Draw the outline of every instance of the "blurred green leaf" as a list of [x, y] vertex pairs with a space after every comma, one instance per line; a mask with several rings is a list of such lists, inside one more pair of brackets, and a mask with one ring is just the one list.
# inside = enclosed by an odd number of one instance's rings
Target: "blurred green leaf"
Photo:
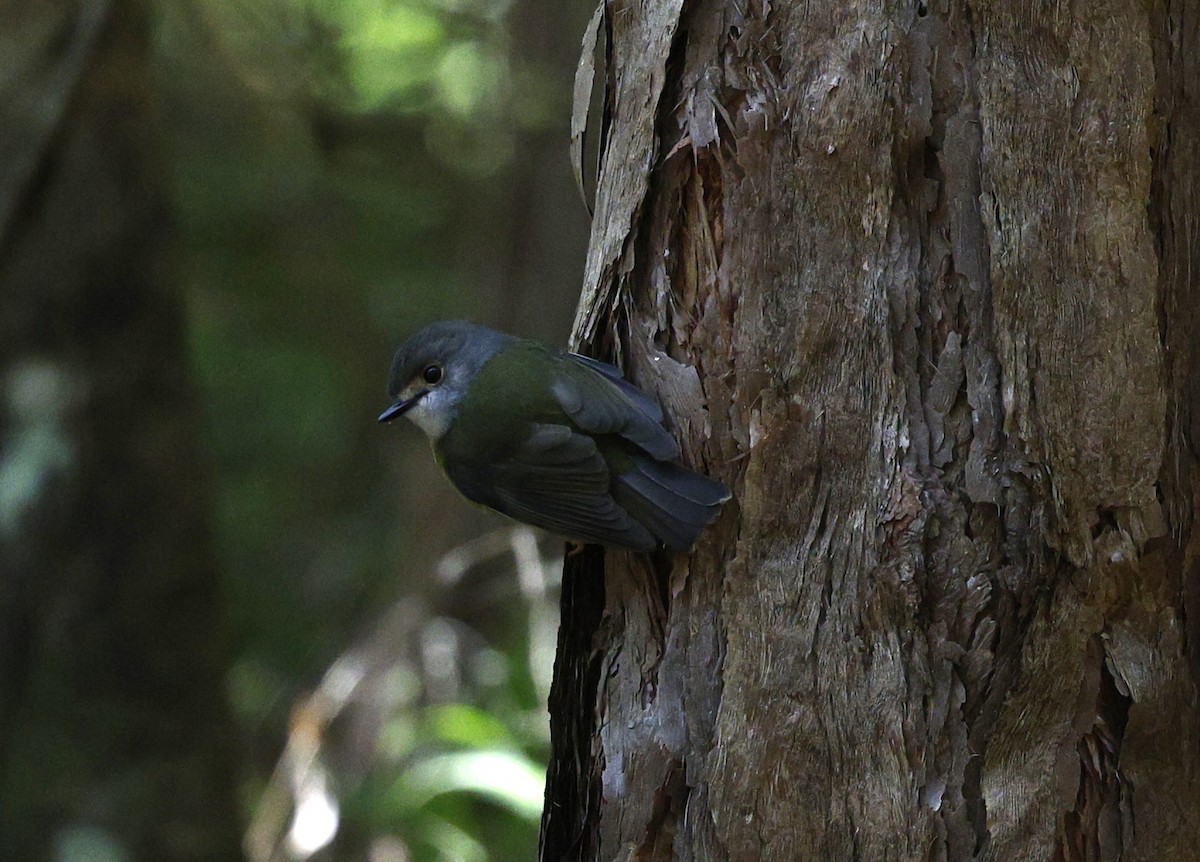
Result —
[[446, 820], [431, 817], [423, 826], [421, 833], [424, 842], [433, 849], [439, 862], [487, 862], [489, 855], [484, 845], [469, 832]]
[[481, 748], [511, 744], [513, 740], [510, 731], [498, 717], [470, 704], [460, 703], [431, 708], [426, 718], [432, 734], [440, 740], [465, 747]]
[[373, 109], [411, 95], [413, 89], [431, 80], [433, 67], [446, 39], [446, 29], [433, 12], [419, 8], [416, 4], [387, 4], [361, 0], [336, 5], [337, 19], [343, 29], [342, 48], [346, 55], [350, 80], [362, 109]]
[[496, 102], [500, 97], [499, 84], [505, 79], [498, 59], [485, 54], [482, 45], [472, 40], [450, 45], [443, 54], [437, 70], [437, 77], [441, 100], [451, 112], [463, 118], [469, 118], [483, 107], [497, 108]]
[[519, 753], [503, 750], [478, 750], [438, 755], [419, 762], [406, 771], [393, 788], [393, 797], [400, 806], [407, 808], [421, 807], [442, 794], [466, 792], [482, 796], [503, 806], [521, 817], [534, 821], [539, 820], [544, 796], [545, 774], [543, 769]]

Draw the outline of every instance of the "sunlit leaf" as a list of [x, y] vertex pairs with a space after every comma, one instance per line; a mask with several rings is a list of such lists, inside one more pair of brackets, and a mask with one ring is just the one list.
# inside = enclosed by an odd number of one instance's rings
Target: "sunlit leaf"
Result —
[[438, 66], [437, 75], [441, 100], [448, 109], [462, 117], [469, 117], [484, 106], [487, 100], [496, 98], [498, 81], [501, 70], [497, 61], [487, 56], [477, 42], [459, 42], [446, 50]]
[[544, 795], [545, 772], [528, 758], [516, 752], [497, 750], [480, 750], [434, 756], [413, 766], [399, 780], [393, 790], [397, 804], [410, 808], [420, 807], [443, 793], [464, 792], [478, 794], [509, 809], [514, 813], [530, 820], [540, 819]]
[[391, 102], [432, 78], [438, 56], [444, 49], [446, 34], [444, 25], [435, 13], [412, 4], [350, 3], [340, 11], [343, 29], [342, 47], [345, 53], [352, 85], [363, 107], [372, 108]]
[[464, 746], [480, 748], [499, 745], [511, 742], [512, 735], [503, 723], [493, 714], [468, 704], [451, 704], [431, 709], [427, 717], [431, 730], [436, 737], [447, 742]]

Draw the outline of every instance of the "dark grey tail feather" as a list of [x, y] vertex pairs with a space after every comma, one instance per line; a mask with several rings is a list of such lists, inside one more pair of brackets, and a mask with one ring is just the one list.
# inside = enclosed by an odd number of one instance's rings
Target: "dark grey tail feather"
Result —
[[651, 477], [637, 470], [621, 475], [618, 480], [652, 506], [670, 513], [675, 519], [690, 524], [707, 525], [719, 510], [719, 504], [701, 504], [690, 499], [679, 491], [676, 485], [662, 481], [663, 477]]
[[720, 482], [675, 463], [654, 460], [637, 453], [631, 453], [630, 457], [642, 475], [659, 485], [670, 490], [673, 494], [705, 507], [719, 506], [730, 499], [731, 495], [727, 488]]
[[675, 551], [686, 551], [694, 545], [701, 531], [716, 518], [722, 505], [731, 495], [721, 483], [676, 464], [655, 461], [636, 452], [632, 458], [634, 469], [616, 476], [615, 499], [632, 517], [647, 527], [665, 546]]

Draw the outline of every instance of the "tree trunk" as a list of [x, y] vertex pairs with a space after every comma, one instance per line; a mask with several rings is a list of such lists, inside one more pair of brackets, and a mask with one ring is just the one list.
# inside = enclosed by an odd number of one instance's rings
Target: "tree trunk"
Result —
[[146, 15], [138, 3], [92, 0], [52, 3], [5, 0], [0, 6], [0, 410], [0, 859], [13, 860], [122, 859], [131, 862], [211, 862], [239, 858], [239, 829], [232, 774], [233, 735], [224, 702], [223, 614], [208, 527], [208, 501], [196, 406], [185, 361], [181, 303], [163, 278], [161, 254], [166, 192], [154, 165], [158, 147], [151, 126]]
[[664, 402], [690, 463], [729, 482], [736, 497], [691, 556], [580, 555], [569, 560], [551, 717], [555, 744], [542, 835], [543, 860], [1194, 860], [1200, 842], [1200, 596], [1195, 518], [1200, 417], [1195, 286], [1200, 267], [1200, 1], [1082, 4], [917, 2], [879, 6], [737, 0], [607, 2], [606, 139], [577, 337], [583, 346], [617, 359]]

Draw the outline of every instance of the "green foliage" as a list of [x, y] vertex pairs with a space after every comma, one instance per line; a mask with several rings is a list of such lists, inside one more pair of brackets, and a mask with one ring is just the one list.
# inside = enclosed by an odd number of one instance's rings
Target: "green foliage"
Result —
[[[572, 64], [547, 65], [515, 51], [508, 0], [160, 0], [158, 36], [162, 86], [172, 132], [176, 213], [183, 242], [177, 260], [190, 308], [190, 339], [216, 472], [217, 531], [230, 597], [231, 697], [245, 734], [247, 811], [281, 834], [287, 824], [271, 809], [281, 773], [272, 774], [286, 738], [300, 744], [294, 711], [337, 658], [372, 635], [387, 607], [405, 608], [404, 637], [415, 638], [445, 618], [467, 632], [460, 683], [449, 696], [434, 690], [411, 646], [392, 646], [389, 669], [376, 668], [320, 738], [319, 756], [340, 806], [340, 832], [321, 859], [361, 859], [372, 843], [393, 841], [421, 860], [512, 860], [533, 857], [547, 747], [544, 682], [549, 646], [532, 647], [529, 600], [543, 617], [552, 611], [551, 597], [523, 598], [515, 589], [438, 613], [445, 592], [430, 575], [438, 555], [488, 522], [409, 466], [429, 463], [423, 439], [376, 426], [392, 346], [424, 321], [453, 315], [485, 319], [512, 303], [478, 290], [519, 253], [506, 248], [521, 217], [507, 209], [530, 190], [516, 187], [522, 142], [553, 129], [554, 146], [565, 151]], [[548, 283], [536, 300], [541, 316], [568, 319], [574, 292]], [[371, 698], [391, 704], [370, 739], [348, 734], [342, 724], [358, 724]], [[552, 171], [538, 164], [524, 176], [570, 184], [565, 158]], [[500, 571], [488, 583], [511, 583], [511, 572]], [[551, 213], [545, 221], [560, 231], [566, 220]], [[540, 228], [536, 249], [556, 240]], [[574, 44], [582, 19], [562, 36]]]
[[544, 786], [545, 739], [521, 741], [501, 717], [464, 703], [428, 708], [415, 716], [394, 717], [384, 734], [390, 758], [399, 768], [380, 767], [350, 800], [346, 818], [368, 832], [401, 836], [417, 860], [432, 860], [532, 858], [532, 839], [540, 818]]
[[[368, 699], [385, 698], [390, 688], [395, 705], [376, 734], [374, 753], [363, 776], [352, 785], [344, 785], [342, 816], [346, 832], [378, 840], [382, 835], [401, 843], [414, 862], [449, 862], [453, 860], [503, 860], [532, 858], [544, 791], [544, 765], [548, 743], [547, 725], [540, 697], [527, 697], [523, 684], [503, 675], [488, 682], [466, 680], [468, 667], [492, 649], [477, 639], [479, 632], [469, 632], [471, 645], [455, 659], [462, 684], [455, 701], [432, 702], [430, 681], [416, 669], [413, 656], [396, 658], [384, 678], [372, 682], [369, 674], [363, 686]], [[417, 637], [441, 640], [454, 628], [446, 619], [434, 618], [423, 625]], [[532, 653], [517, 647], [505, 659], [527, 664]], [[525, 664], [524, 676], [549, 670]], [[535, 602], [546, 605], [552, 597], [544, 594]], [[329, 743], [332, 752], [339, 748], [336, 738]], [[507, 630], [524, 628], [510, 623]]]

